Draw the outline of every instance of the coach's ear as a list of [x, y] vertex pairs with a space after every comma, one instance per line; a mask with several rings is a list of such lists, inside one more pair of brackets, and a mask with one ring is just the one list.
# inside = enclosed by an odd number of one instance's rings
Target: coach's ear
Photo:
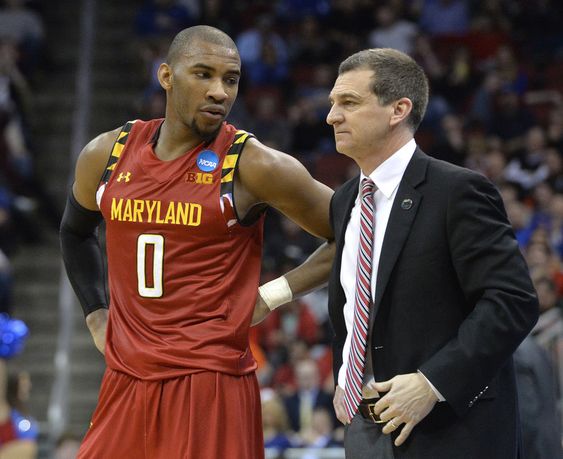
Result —
[[390, 119], [390, 125], [392, 126], [396, 125], [400, 123], [408, 117], [412, 111], [413, 104], [411, 100], [407, 97], [403, 97], [393, 102], [391, 105], [393, 112]]
[[161, 63], [158, 70], [157, 74], [159, 82], [162, 88], [166, 91], [171, 89], [172, 87], [173, 76], [171, 67], [166, 63]]

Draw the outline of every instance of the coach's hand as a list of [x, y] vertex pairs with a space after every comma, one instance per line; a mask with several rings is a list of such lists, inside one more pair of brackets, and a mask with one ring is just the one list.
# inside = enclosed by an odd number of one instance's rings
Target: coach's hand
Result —
[[335, 394], [333, 400], [333, 404], [336, 415], [338, 420], [345, 425], [350, 424], [350, 420], [345, 409], [344, 394], [344, 390], [337, 385], [335, 389]]
[[402, 445], [406, 440], [415, 426], [429, 414], [438, 400], [436, 395], [422, 374], [417, 373], [398, 375], [387, 381], [372, 383], [374, 388], [380, 393], [387, 392], [375, 405], [374, 412], [380, 415], [381, 420], [387, 422], [382, 430], [385, 435], [401, 428], [400, 433], [394, 442], [396, 446]]
[[108, 315], [109, 311], [105, 308], [101, 308], [91, 313], [86, 316], [86, 323], [88, 327], [93, 338], [95, 344], [98, 349], [103, 355], [105, 351], [106, 333], [108, 319]]

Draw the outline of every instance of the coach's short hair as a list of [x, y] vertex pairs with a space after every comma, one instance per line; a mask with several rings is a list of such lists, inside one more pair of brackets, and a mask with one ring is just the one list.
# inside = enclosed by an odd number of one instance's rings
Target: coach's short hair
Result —
[[352, 55], [343, 61], [339, 67], [339, 75], [356, 69], [368, 69], [373, 71], [371, 89], [382, 105], [387, 105], [403, 97], [409, 98], [413, 106], [410, 114], [406, 121], [415, 132], [424, 116], [428, 102], [429, 92], [429, 83], [424, 71], [410, 56], [397, 50], [389, 48], [375, 48], [363, 50]]

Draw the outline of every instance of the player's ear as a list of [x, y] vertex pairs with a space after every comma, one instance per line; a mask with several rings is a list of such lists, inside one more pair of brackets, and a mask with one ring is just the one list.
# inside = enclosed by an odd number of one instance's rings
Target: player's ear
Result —
[[158, 69], [157, 74], [159, 82], [161, 86], [165, 91], [171, 89], [172, 86], [173, 76], [171, 67], [166, 63], [161, 63]]

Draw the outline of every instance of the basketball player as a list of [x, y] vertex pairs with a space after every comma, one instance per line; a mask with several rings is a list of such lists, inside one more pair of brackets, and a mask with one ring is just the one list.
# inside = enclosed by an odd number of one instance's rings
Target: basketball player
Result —
[[[94, 342], [108, 362], [95, 413], [78, 455], [82, 459], [115, 458], [179, 459], [184, 458], [264, 458], [259, 393], [254, 372], [256, 365], [248, 346], [248, 333], [256, 301], [260, 270], [264, 208], [274, 206], [310, 233], [331, 239], [328, 211], [332, 190], [313, 179], [296, 159], [260, 144], [252, 135], [224, 122], [237, 96], [241, 68], [239, 54], [232, 39], [217, 29], [198, 25], [180, 32], [173, 40], [165, 62], [158, 68], [158, 78], [167, 95], [165, 119], [128, 122], [121, 128], [99, 135], [84, 148], [77, 162], [74, 181], [61, 226], [62, 251], [70, 281], [82, 305]], [[321, 248], [312, 257], [320, 268], [306, 277], [294, 274], [277, 280], [262, 292], [270, 309], [317, 286], [326, 278], [332, 255], [330, 249]], [[105, 219], [110, 303], [106, 301], [102, 259], [95, 229]]]

